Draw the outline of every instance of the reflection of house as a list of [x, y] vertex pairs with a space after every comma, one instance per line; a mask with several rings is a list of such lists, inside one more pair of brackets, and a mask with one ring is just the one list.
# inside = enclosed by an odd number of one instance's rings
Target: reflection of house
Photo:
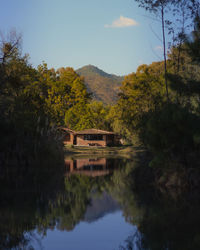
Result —
[[75, 159], [77, 160], [70, 159], [66, 159], [65, 161], [66, 175], [77, 174], [81, 174], [93, 177], [100, 176], [108, 175], [109, 174], [113, 171], [114, 163], [113, 161], [110, 161], [104, 158], [98, 158], [94, 159]]
[[119, 138], [116, 134], [112, 132], [95, 129], [88, 129], [80, 131], [74, 131], [67, 128], [61, 128], [65, 135], [64, 140], [64, 144], [70, 145], [85, 146], [103, 146], [103, 147], [107, 146], [111, 146], [118, 145], [119, 143]]

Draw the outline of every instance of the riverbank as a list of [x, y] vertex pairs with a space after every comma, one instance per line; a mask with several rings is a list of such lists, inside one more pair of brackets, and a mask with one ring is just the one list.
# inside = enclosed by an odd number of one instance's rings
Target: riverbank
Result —
[[70, 146], [65, 146], [64, 149], [65, 155], [70, 155], [74, 154], [79, 155], [91, 155], [95, 154], [103, 156], [109, 155], [110, 156], [115, 156], [113, 155], [122, 156], [128, 156], [130, 157], [136, 155], [137, 153], [145, 151], [145, 149], [141, 147], [131, 146], [127, 146], [109, 147], [96, 147]]

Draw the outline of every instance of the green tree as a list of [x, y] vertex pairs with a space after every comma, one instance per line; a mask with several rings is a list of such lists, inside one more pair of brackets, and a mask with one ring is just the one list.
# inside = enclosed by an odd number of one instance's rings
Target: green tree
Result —
[[74, 106], [66, 112], [65, 117], [65, 122], [66, 126], [72, 129], [76, 130], [80, 130], [92, 128], [110, 130], [109, 120], [108, 122], [107, 116], [109, 112], [109, 107], [105, 106], [102, 102], [98, 102], [94, 101], [90, 103], [85, 105], [81, 103], [80, 103]]
[[[162, 69], [163, 63], [154, 63], [149, 66], [145, 65], [142, 65], [138, 68], [136, 73], [133, 73], [125, 77], [125, 79], [122, 84], [121, 91], [119, 95], [119, 99], [116, 107], [116, 111], [118, 114], [118, 125], [122, 126], [132, 134], [135, 134], [138, 128], [139, 122], [144, 113], [148, 112], [150, 110], [154, 110], [161, 105], [162, 101], [165, 100], [164, 94], [164, 90], [162, 74]], [[115, 127], [117, 124], [115, 121]]]
[[[90, 100], [90, 96], [87, 91], [86, 87], [84, 83], [84, 79], [77, 74], [72, 68], [60, 69], [55, 73], [50, 70], [46, 70], [50, 75], [50, 81], [46, 84], [49, 85], [48, 91], [48, 95], [45, 101], [47, 106], [47, 110], [54, 121], [58, 124], [63, 124], [64, 122], [65, 112], [66, 114], [67, 110], [78, 104], [84, 106]], [[53, 73], [53, 81], [51, 77]]]
[[[166, 36], [168, 30], [168, 35], [172, 36], [171, 40], [169, 44], [178, 48], [177, 61], [178, 59], [178, 71], [179, 69], [180, 56], [182, 51], [182, 43], [185, 43], [186, 32], [192, 25], [194, 16], [197, 17], [199, 12], [199, 1], [197, 0], [140, 0], [134, 0], [139, 3], [139, 7], [141, 7], [153, 14], [160, 19], [162, 31], [163, 54], [164, 66], [164, 79], [166, 90], [167, 99], [169, 102], [169, 90], [167, 73], [168, 73], [167, 57], [167, 53]], [[168, 12], [175, 17], [176, 21], [176, 25], [174, 25], [174, 19], [169, 17]]]
[[166, 40], [166, 18], [165, 16], [167, 12], [169, 9], [170, 4], [172, 4], [173, 0], [136, 0], [134, 1], [139, 2], [139, 7], [145, 8], [148, 11], [155, 14], [156, 15], [160, 15], [162, 31], [163, 52], [164, 66], [164, 76], [166, 91], [167, 100], [169, 100], [169, 94], [167, 78], [167, 65]]

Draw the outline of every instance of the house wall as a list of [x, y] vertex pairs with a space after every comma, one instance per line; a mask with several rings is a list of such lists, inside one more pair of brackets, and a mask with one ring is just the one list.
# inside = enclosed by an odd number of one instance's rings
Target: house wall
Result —
[[74, 135], [69, 133], [66, 133], [64, 137], [63, 143], [66, 145], [73, 145], [74, 137]]
[[65, 159], [65, 166], [66, 172], [72, 172], [74, 169], [74, 165], [73, 160], [69, 159]]
[[[65, 166], [66, 170], [65, 175], [67, 177], [74, 174], [84, 175], [92, 177], [108, 175], [109, 174], [112, 172], [112, 169], [106, 169], [107, 163], [106, 159], [105, 158], [102, 158], [98, 159], [76, 159], [78, 160], [66, 159], [65, 162]], [[100, 170], [87, 170], [83, 169], [84, 166], [88, 166], [86, 165], [102, 165], [103, 168]], [[76, 165], [76, 167], [74, 166]], [[76, 164], [75, 163], [76, 161]]]
[[99, 141], [91, 140], [92, 141], [88, 140], [84, 140], [84, 135], [77, 135], [77, 144], [75, 145], [80, 146], [93, 146], [91, 145], [97, 146], [101, 146], [105, 147], [107, 145], [106, 140], [106, 135], [103, 135], [103, 140], [97, 140]]
[[[118, 136], [114, 135], [103, 135], [103, 140], [84, 140], [84, 135], [77, 135], [76, 138], [76, 143], [75, 145], [80, 146], [100, 146], [104, 147], [109, 146], [120, 145]], [[65, 133], [64, 137], [63, 142], [65, 145], [74, 145], [74, 140], [74, 135], [70, 133]]]
[[77, 169], [80, 169], [84, 167], [84, 166], [93, 165], [102, 165], [103, 168], [106, 168], [106, 160], [105, 158], [102, 158], [98, 159], [79, 159], [75, 160], [77, 161]]

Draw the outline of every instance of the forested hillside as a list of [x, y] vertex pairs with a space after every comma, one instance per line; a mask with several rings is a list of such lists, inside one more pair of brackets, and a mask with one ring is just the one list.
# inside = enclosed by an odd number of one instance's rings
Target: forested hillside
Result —
[[87, 65], [75, 71], [80, 75], [85, 77], [85, 83], [89, 92], [93, 94], [92, 95], [93, 99], [97, 101], [101, 101], [105, 104], [112, 104], [116, 102], [119, 89], [123, 80], [123, 77], [114, 75], [113, 74], [109, 74], [92, 65]]
[[[23, 55], [21, 51], [21, 37], [16, 33], [10, 32], [7, 39], [0, 41], [0, 125], [1, 131], [0, 156], [8, 161], [14, 157], [24, 162], [24, 155], [37, 155], [41, 150], [50, 145], [53, 149], [57, 143], [57, 127], [64, 126], [76, 131], [93, 128], [106, 130], [115, 132], [128, 143], [144, 146], [152, 155], [151, 166], [158, 170], [155, 175], [159, 178], [169, 170], [169, 175], [173, 164], [176, 172], [177, 165], [185, 169], [198, 169], [200, 177], [199, 157], [200, 153], [200, 65], [200, 19], [199, 8], [194, 7], [191, 1], [187, 7], [184, 2], [180, 1], [177, 6], [185, 8], [191, 18], [190, 23], [193, 30], [187, 33], [177, 33], [177, 43], [173, 43], [166, 57], [164, 56], [163, 61], [155, 62], [149, 65], [140, 65], [136, 72], [123, 77], [108, 74], [94, 66], [88, 65], [76, 71], [72, 68], [49, 69], [46, 62], [34, 69], [29, 62], [27, 55]], [[163, 6], [158, 5], [162, 11]], [[156, 4], [162, 3], [156, 0]], [[190, 177], [189, 171], [186, 177]]]

